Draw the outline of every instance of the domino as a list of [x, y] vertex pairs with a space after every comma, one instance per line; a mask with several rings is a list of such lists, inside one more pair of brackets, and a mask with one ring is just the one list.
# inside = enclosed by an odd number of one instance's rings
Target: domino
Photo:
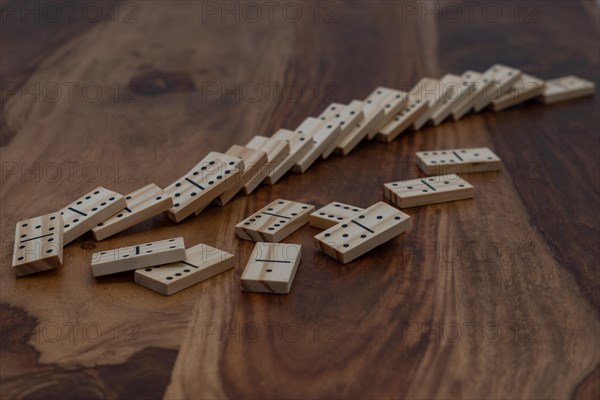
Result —
[[241, 277], [241, 287], [244, 292], [287, 294], [289, 293], [299, 264], [301, 259], [301, 245], [297, 244], [257, 242]]
[[272, 138], [256, 135], [245, 147], [256, 150], [263, 151], [267, 154], [267, 164], [260, 169], [254, 176], [250, 178], [243, 188], [244, 194], [249, 195], [264, 181], [268, 174], [274, 170], [290, 153], [290, 147], [288, 142]]
[[125, 198], [120, 194], [109, 190], [102, 187], [98, 187], [60, 211], [63, 221], [64, 234], [63, 245], [66, 245], [77, 238], [125, 208], [127, 206]]
[[575, 76], [567, 76], [546, 81], [546, 86], [542, 96], [541, 97], [541, 101], [546, 104], [550, 104], [594, 95], [595, 91], [595, 83]]
[[12, 265], [15, 276], [20, 277], [55, 268], [61, 266], [63, 261], [63, 221], [59, 212], [54, 213], [18, 222], [15, 231], [14, 253], [13, 254]]
[[365, 209], [358, 207], [337, 202], [332, 202], [310, 214], [309, 221], [310, 226], [322, 229], [327, 229], [339, 223], [340, 222], [353, 217]]
[[339, 120], [335, 121], [331, 120], [323, 121], [316, 119], [318, 122], [307, 138], [307, 139], [312, 141], [313, 145], [304, 156], [300, 158], [292, 168], [292, 172], [303, 173], [320, 157], [326, 152], [331, 145], [336, 143], [342, 132], [340, 122]]
[[226, 205], [262, 168], [266, 166], [268, 159], [266, 152], [237, 145], [234, 145], [229, 148], [225, 154], [243, 159], [244, 168], [239, 179], [235, 182], [233, 186], [216, 199], [216, 203], [220, 206]]
[[518, 81], [504, 94], [496, 99], [492, 103], [492, 109], [497, 112], [525, 102], [542, 95], [544, 91], [545, 85], [544, 81], [533, 76], [525, 74], [521, 74]]
[[92, 229], [92, 234], [95, 240], [100, 241], [131, 227], [143, 221], [168, 210], [173, 204], [172, 198], [154, 184], [150, 184], [129, 194], [125, 197], [126, 207], [116, 214], [102, 222]]
[[185, 259], [186, 253], [183, 238], [179, 237], [160, 241], [141, 244], [107, 251], [97, 252], [92, 255], [92, 273], [96, 277], [122, 272], [179, 261]]
[[[414, 122], [426, 113], [429, 108], [429, 103], [423, 99], [419, 92], [416, 95], [409, 94], [408, 98], [408, 102], [405, 108], [400, 111], [388, 124], [384, 126], [376, 136], [377, 140], [390, 143], [400, 134], [410, 127]], [[419, 87], [417, 86], [410, 92], [419, 91]]]
[[346, 155], [350, 153], [367, 135], [370, 132], [377, 129], [377, 127], [381, 125], [386, 115], [384, 111], [380, 105], [372, 102], [368, 103], [356, 100], [350, 103], [362, 107], [363, 118], [352, 127], [347, 134], [342, 137], [336, 148], [335, 152], [342, 155]]
[[419, 130], [429, 122], [433, 120], [433, 116], [438, 113], [440, 109], [457, 96], [458, 93], [460, 77], [452, 74], [447, 74], [438, 81], [433, 79], [425, 78], [418, 83], [418, 85], [423, 96], [428, 99], [429, 109], [422, 116], [417, 119], [413, 125], [414, 130]]
[[239, 179], [242, 170], [244, 166], [243, 161], [239, 158], [215, 152], [211, 152], [199, 163], [183, 177], [167, 187], [163, 190], [173, 198], [174, 204], [167, 212], [167, 216], [175, 222], [179, 222], [195, 212], [199, 212], [217, 198], [217, 197], [233, 187]]
[[457, 97], [450, 102], [445, 109], [446, 113], [436, 122], [440, 123], [450, 115], [454, 121], [459, 120], [471, 110], [473, 109], [478, 91], [486, 91], [493, 86], [493, 82], [490, 80], [485, 78], [483, 74], [469, 70], [462, 75], [459, 82], [459, 87]]
[[460, 76], [456, 76], [451, 74], [446, 75], [442, 80], [442, 84], [446, 89], [442, 98], [440, 99], [441, 103], [436, 110], [432, 113], [430, 121], [435, 127], [440, 124], [456, 111], [457, 115], [462, 108], [467, 108], [467, 112], [472, 106], [472, 101], [476, 86], [478, 85], [482, 78], [482, 74], [468, 70]]
[[135, 272], [135, 282], [140, 285], [166, 296], [174, 294], [180, 291], [228, 270], [234, 268], [234, 255], [205, 244], [199, 244], [186, 250], [184, 259], [180, 261], [159, 266], [137, 269]]
[[315, 236], [315, 243], [317, 248], [326, 254], [344, 264], [349, 262], [397, 236], [409, 229], [411, 225], [410, 216], [383, 202], [378, 202], [352, 218], [339, 223]]
[[281, 199], [277, 199], [271, 203], [236, 225], [235, 230], [236, 236], [242, 239], [255, 241], [274, 242], [279, 242], [304, 225], [308, 223], [310, 213], [314, 211], [315, 207], [311, 205]]
[[382, 87], [377, 87], [366, 99], [367, 104], [377, 104], [384, 111], [384, 116], [380, 122], [373, 129], [369, 130], [366, 136], [369, 140], [374, 138], [377, 133], [403, 108], [405, 107], [408, 101], [408, 97], [407, 93], [393, 89]]
[[481, 172], [496, 171], [501, 169], [501, 159], [488, 148], [471, 148], [469, 149], [455, 149], [417, 152], [418, 164], [421, 170], [428, 175], [442, 175], [452, 173]]
[[[474, 111], [479, 112], [488, 106], [494, 101], [509, 91], [518, 81], [522, 74], [520, 70], [510, 67], [498, 64], [496, 64], [483, 73], [483, 85], [476, 90], [474, 97]], [[488, 82], [492, 85], [487, 86]]]
[[272, 136], [275, 139], [287, 142], [289, 144], [290, 150], [289, 154], [284, 159], [284, 160], [271, 171], [269, 173], [265, 179], [265, 183], [272, 185], [276, 183], [282, 177], [309, 151], [313, 144], [309, 137], [301, 132], [295, 132], [285, 129], [281, 129]]
[[344, 139], [356, 126], [360, 121], [364, 119], [364, 115], [363, 111], [364, 103], [356, 100], [351, 102], [348, 106], [335, 103], [331, 104], [319, 117], [322, 120], [332, 120], [338, 122], [340, 126], [341, 132], [337, 140], [336, 140], [326, 149], [322, 155], [322, 159], [327, 159], [336, 149]]
[[404, 181], [394, 182], [384, 184], [384, 197], [400, 208], [405, 208], [431, 204], [472, 198], [474, 194], [474, 187], [465, 180], [454, 174]]

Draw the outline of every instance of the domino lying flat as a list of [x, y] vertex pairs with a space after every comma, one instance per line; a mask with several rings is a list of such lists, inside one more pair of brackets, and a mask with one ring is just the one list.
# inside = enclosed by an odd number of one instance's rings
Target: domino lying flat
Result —
[[497, 112], [522, 103], [542, 95], [545, 88], [545, 82], [542, 80], [527, 74], [522, 74], [517, 82], [503, 95], [492, 102], [492, 109]]
[[159, 266], [139, 269], [135, 270], [135, 282], [140, 285], [155, 291], [166, 296], [171, 295], [228, 270], [234, 267], [234, 255], [204, 244], [199, 244], [185, 250], [185, 259], [180, 261]]
[[81, 198], [64, 208], [60, 211], [64, 225], [64, 246], [69, 243], [125, 208], [127, 205], [124, 196], [118, 193], [109, 190], [102, 187], [98, 187]]
[[303, 173], [322, 155], [326, 152], [328, 148], [336, 143], [342, 132], [340, 124], [341, 121], [324, 121], [314, 118], [309, 118], [311, 121], [315, 119], [316, 123], [314, 127], [307, 136], [307, 140], [313, 141], [312, 147], [308, 150], [304, 156], [299, 159], [291, 170], [298, 173]]
[[211, 152], [199, 163], [183, 177], [163, 190], [173, 198], [174, 204], [167, 212], [167, 216], [175, 222], [179, 222], [195, 212], [201, 210], [234, 185], [239, 177], [244, 166], [242, 160], [238, 158], [215, 152]]
[[497, 171], [501, 169], [501, 161], [489, 148], [472, 148], [470, 149], [455, 149], [417, 152], [418, 164], [421, 170], [428, 175], [440, 175], [452, 173], [478, 172]]
[[319, 250], [345, 264], [351, 261], [409, 229], [411, 225], [409, 216], [383, 202], [379, 202], [350, 219], [339, 223], [315, 236], [315, 244]]
[[474, 193], [474, 187], [466, 181], [454, 174], [446, 175], [403, 181], [388, 183], [384, 185], [384, 196], [394, 204], [399, 207], [404, 208], [465, 199], [472, 198]]
[[250, 178], [243, 188], [244, 194], [249, 195], [256, 189], [275, 168], [279, 166], [282, 162], [290, 153], [290, 147], [287, 141], [280, 140], [257, 135], [245, 146], [248, 148], [263, 151], [267, 154], [267, 164], [260, 169], [254, 176]]
[[152, 183], [142, 188], [131, 193], [125, 197], [126, 207], [119, 212], [92, 229], [92, 233], [95, 240], [100, 241], [165, 211], [172, 207], [173, 203], [172, 198], [164, 192], [157, 186]]
[[239, 179], [234, 183], [232, 187], [216, 199], [216, 203], [221, 206], [223, 206], [229, 202], [266, 164], [268, 160], [266, 152], [237, 145], [233, 145], [227, 150], [226, 155], [237, 157], [243, 160], [244, 166], [243, 170]]
[[54, 213], [18, 222], [16, 226], [15, 235], [14, 250], [12, 264], [15, 275], [19, 277], [55, 268], [62, 265], [63, 259], [63, 221], [59, 212]]
[[354, 100], [349, 105], [345, 105], [334, 103], [327, 107], [325, 111], [318, 117], [323, 120], [338, 122], [341, 128], [341, 132], [337, 140], [334, 141], [325, 151], [322, 155], [323, 160], [324, 159], [328, 158], [357, 125], [357, 124], [364, 119], [364, 115], [363, 111], [364, 103], [360, 101]]
[[95, 277], [127, 271], [184, 260], [186, 256], [186, 253], [183, 238], [179, 237], [160, 241], [141, 244], [108, 251], [97, 252], [92, 255], [92, 272]]
[[268, 174], [265, 180], [265, 183], [272, 185], [276, 183], [282, 177], [309, 151], [313, 144], [312, 140], [302, 132], [294, 132], [285, 129], [281, 129], [272, 136], [275, 139], [287, 142], [289, 144], [290, 150], [289, 154]]
[[247, 240], [271, 242], [279, 242], [308, 222], [310, 213], [314, 211], [315, 207], [311, 205], [281, 199], [277, 199], [241, 222], [235, 226], [235, 233], [239, 238]]
[[541, 99], [542, 103], [549, 104], [564, 101], [576, 99], [581, 97], [590, 96], [595, 93], [595, 83], [573, 76], [564, 76], [566, 77], [557, 78], [552, 80], [546, 81], [546, 86]]
[[243, 291], [248, 292], [287, 294], [289, 293], [299, 264], [301, 259], [301, 245], [297, 244], [257, 242], [254, 248], [247, 265], [241, 277], [241, 287]]
[[364, 211], [363, 208], [353, 206], [337, 202], [332, 202], [310, 214], [309, 219], [309, 224], [314, 227], [322, 229], [327, 229], [339, 223], [340, 222], [353, 217], [358, 213]]

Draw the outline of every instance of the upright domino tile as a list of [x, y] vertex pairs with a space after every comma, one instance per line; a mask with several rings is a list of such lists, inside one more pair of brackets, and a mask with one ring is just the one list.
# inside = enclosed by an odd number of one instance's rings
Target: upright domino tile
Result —
[[270, 171], [265, 180], [265, 183], [272, 185], [276, 183], [280, 179], [309, 151], [313, 144], [312, 140], [306, 135], [300, 132], [295, 132], [285, 129], [281, 129], [272, 136], [275, 139], [287, 142], [289, 144], [290, 150], [289, 154], [271, 171]]
[[185, 250], [185, 259], [180, 261], [159, 266], [137, 269], [135, 272], [135, 282], [140, 285], [167, 296], [171, 295], [228, 270], [234, 267], [234, 255], [232, 254], [204, 244], [199, 244]]
[[421, 86], [418, 85], [414, 88], [413, 88], [408, 96], [408, 103], [388, 124], [384, 126], [376, 136], [377, 141], [390, 142], [416, 122], [416, 121], [428, 111], [429, 107], [429, 103], [424, 98], [424, 93], [420, 92], [425, 89]]
[[318, 123], [307, 136], [307, 139], [312, 141], [313, 145], [304, 156], [299, 159], [291, 170], [298, 173], [303, 173], [320, 157], [325, 153], [330, 146], [335, 144], [342, 132], [341, 125], [339, 120], [332, 120], [322, 121], [317, 119]]
[[380, 104], [372, 102], [370, 103], [354, 100], [351, 104], [362, 106], [363, 118], [352, 127], [347, 134], [342, 137], [336, 148], [336, 153], [343, 155], [347, 155], [367, 136], [369, 132], [376, 130], [378, 126], [382, 125], [386, 115]]
[[365, 210], [362, 208], [337, 202], [332, 202], [310, 214], [309, 223], [311, 226], [322, 229], [327, 229], [349, 218], [354, 217], [358, 213]]
[[448, 75], [448, 80], [446, 84], [448, 89], [447, 94], [452, 94], [443, 98], [441, 106], [431, 115], [431, 122], [436, 126], [442, 123], [452, 114], [455, 120], [459, 119], [458, 114], [461, 117], [473, 108], [473, 97], [477, 88], [481, 83], [483, 75], [478, 72], [469, 70], [457, 78], [452, 78], [453, 75]]
[[179, 222], [195, 212], [201, 210], [212, 202], [219, 196], [234, 186], [239, 179], [243, 165], [243, 161], [238, 158], [215, 152], [211, 152], [206, 157], [184, 176], [163, 190], [173, 198], [174, 204], [167, 212], [167, 216], [175, 222]]
[[418, 94], [420, 94], [421, 98], [427, 101], [429, 108], [418, 118], [414, 121], [412, 128], [415, 130], [419, 130], [425, 126], [431, 119], [433, 114], [437, 112], [445, 103], [445, 101], [450, 99], [456, 95], [458, 76], [450, 74], [446, 74], [441, 80], [437, 80], [429, 78], [424, 78], [417, 84], [418, 90]]
[[169, 209], [173, 204], [172, 198], [158, 187], [154, 184], [150, 184], [129, 194], [125, 197], [126, 207], [116, 214], [102, 222], [92, 229], [92, 234], [95, 240], [100, 241], [120, 232]]
[[518, 81], [504, 94], [492, 102], [492, 109], [497, 112], [522, 103], [537, 97], [543, 94], [545, 87], [545, 83], [543, 80], [527, 74], [521, 74]]
[[64, 239], [63, 244], [66, 245], [104, 221], [121, 211], [127, 206], [126, 201], [123, 195], [109, 190], [102, 187], [99, 187], [64, 208], [60, 211], [64, 225]]
[[543, 103], [547, 104], [576, 99], [582, 97], [594, 95], [595, 91], [595, 83], [575, 76], [567, 76], [546, 81], [546, 86], [541, 99]]
[[339, 223], [315, 236], [316, 247], [331, 257], [345, 264], [399, 235], [409, 229], [411, 225], [409, 216], [383, 202], [378, 202], [352, 218]]
[[264, 181], [267, 176], [277, 168], [290, 153], [290, 147], [287, 141], [257, 135], [253, 137], [246, 147], [256, 150], [263, 151], [267, 154], [267, 164], [257, 172], [255, 176], [251, 177], [247, 183], [243, 187], [244, 194], [249, 195]]
[[378, 132], [386, 126], [401, 109], [405, 107], [408, 101], [408, 94], [402, 91], [383, 87], [377, 87], [365, 100], [367, 104], [378, 104], [384, 112], [384, 116], [379, 124], [378, 124], [366, 134], [368, 139], [373, 139]]
[[12, 265], [15, 275], [19, 277], [55, 268], [62, 265], [63, 259], [63, 221], [59, 212], [54, 213], [18, 222], [15, 231], [14, 253], [13, 254]]
[[235, 226], [235, 233], [239, 238], [247, 240], [273, 242], [279, 242], [304, 225], [308, 223], [310, 213], [314, 211], [315, 207], [311, 205], [281, 199], [277, 199], [241, 222]]
[[451, 174], [410, 180], [394, 182], [384, 184], [384, 196], [394, 204], [401, 208], [405, 208], [437, 203], [453, 201], [472, 198], [474, 193], [474, 187], [465, 180], [454, 174]]
[[266, 152], [237, 145], [233, 145], [227, 150], [225, 154], [243, 159], [244, 168], [239, 179], [235, 182], [233, 186], [216, 199], [216, 203], [221, 206], [223, 206], [229, 202], [262, 168], [266, 166], [268, 159]]
[[334, 103], [327, 107], [319, 117], [322, 120], [331, 120], [339, 123], [341, 130], [339, 137], [326, 149], [322, 155], [323, 160], [324, 159], [328, 158], [356, 126], [361, 121], [364, 119], [364, 115], [363, 111], [364, 103], [356, 100], [347, 105], [345, 105]]
[[91, 263], [93, 275], [96, 277], [153, 266], [184, 260], [186, 255], [185, 247], [183, 238], [179, 237], [164, 240], [120, 248], [113, 250], [98, 252], [93, 254]]
[[[483, 73], [483, 79], [484, 85], [478, 88], [474, 97], [474, 111], [479, 112], [491, 104], [495, 100], [499, 98], [510, 90], [522, 75], [521, 71], [518, 69], [498, 64], [496, 64]], [[490, 86], [486, 87], [488, 82], [492, 83]]]
[[425, 151], [417, 152], [418, 164], [421, 170], [428, 175], [440, 175], [452, 173], [480, 172], [497, 171], [501, 169], [501, 159], [488, 148], [471, 148], [469, 149], [456, 149]]
[[241, 287], [243, 291], [248, 292], [264, 293], [285, 294], [289, 293], [299, 264], [301, 259], [301, 245], [297, 244], [256, 242], [255, 246], [241, 278]]

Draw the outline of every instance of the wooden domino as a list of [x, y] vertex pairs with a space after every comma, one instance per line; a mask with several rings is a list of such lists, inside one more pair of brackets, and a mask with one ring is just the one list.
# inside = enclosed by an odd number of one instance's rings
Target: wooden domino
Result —
[[440, 175], [452, 173], [482, 172], [493, 171], [497, 171], [501, 169], [501, 159], [488, 148], [470, 148], [468, 149], [455, 149], [443, 150], [425, 151], [417, 152], [418, 164], [421, 170], [428, 175]]
[[[390, 142], [407, 129], [417, 120], [426, 113], [429, 108], [429, 103], [424, 99], [422, 94], [418, 92], [423, 89], [417, 87], [409, 94], [407, 104], [388, 124], [384, 126], [376, 136], [377, 141]], [[411, 94], [414, 92], [418, 94]]]
[[289, 142], [258, 135], [253, 137], [246, 147], [256, 150], [264, 151], [267, 155], [267, 164], [263, 167], [252, 177], [248, 181], [243, 188], [244, 194], [249, 195], [256, 189], [275, 168], [279, 166], [290, 153]]
[[384, 184], [384, 196], [394, 204], [401, 208], [405, 208], [437, 203], [453, 201], [472, 198], [474, 193], [474, 187], [465, 180], [454, 174], [445, 175], [422, 178], [412, 180], [393, 182]]
[[211, 152], [199, 163], [183, 177], [167, 187], [163, 190], [173, 198], [174, 205], [167, 211], [167, 216], [175, 222], [179, 222], [193, 213], [201, 210], [230, 188], [234, 186], [239, 177], [243, 168], [243, 161], [239, 158], [226, 155], [221, 153]]
[[329, 120], [323, 121], [316, 118], [317, 123], [313, 128], [313, 130], [307, 135], [307, 140], [312, 141], [312, 146], [295, 164], [291, 170], [298, 173], [303, 173], [320, 157], [325, 153], [330, 146], [335, 144], [342, 132], [341, 125], [339, 120]]
[[442, 103], [436, 111], [431, 115], [431, 121], [434, 126], [441, 124], [445, 120], [452, 115], [456, 121], [458, 115], [462, 116], [473, 107], [472, 101], [476, 89], [482, 80], [483, 75], [477, 72], [469, 70], [458, 77], [452, 79], [452, 75], [447, 75], [448, 78], [446, 95], [442, 98]]
[[289, 154], [271, 171], [269, 173], [265, 179], [265, 183], [272, 185], [276, 183], [282, 177], [309, 151], [313, 144], [309, 137], [302, 132], [295, 132], [284, 129], [279, 129], [272, 137], [275, 139], [287, 142], [289, 144], [290, 150]]
[[248, 292], [264, 293], [285, 294], [289, 293], [299, 264], [301, 259], [301, 245], [297, 244], [257, 242], [241, 277], [241, 287], [243, 291]]
[[226, 205], [262, 168], [266, 166], [268, 159], [266, 152], [237, 145], [233, 145], [227, 150], [225, 154], [243, 159], [244, 167], [239, 179], [235, 182], [231, 188], [226, 191], [216, 199], [216, 203], [221, 206]]
[[370, 139], [374, 138], [377, 133], [403, 108], [405, 107], [408, 101], [408, 96], [405, 92], [393, 89], [382, 87], [377, 87], [365, 100], [367, 104], [377, 104], [383, 110], [384, 115], [379, 124], [378, 124], [367, 133], [366, 137]]
[[514, 106], [520, 104], [537, 97], [543, 94], [545, 86], [545, 82], [543, 80], [527, 74], [521, 74], [521, 75], [515, 84], [504, 94], [493, 101], [492, 106], [493, 110], [497, 112]]
[[594, 95], [595, 91], [595, 83], [575, 76], [567, 76], [546, 81], [545, 89], [541, 97], [541, 101], [546, 104], [547, 104], [576, 99], [582, 97]]
[[101, 187], [99, 187], [67, 206], [60, 211], [63, 220], [64, 234], [63, 244], [66, 245], [104, 221], [124, 209], [127, 205], [124, 196], [120, 194]]
[[15, 238], [12, 265], [15, 275], [19, 277], [55, 268], [61, 266], [63, 261], [63, 221], [59, 212], [54, 213], [18, 222], [15, 231]]
[[364, 103], [356, 100], [347, 105], [334, 103], [327, 107], [319, 117], [322, 120], [331, 120], [339, 123], [341, 132], [338, 138], [326, 149], [322, 155], [322, 158], [325, 159], [329, 157], [356, 126], [361, 121], [364, 119], [364, 115], [363, 111]]
[[92, 234], [95, 240], [100, 241], [120, 232], [169, 209], [173, 204], [172, 198], [158, 187], [154, 184], [150, 184], [129, 194], [125, 197], [126, 207], [116, 214], [102, 222], [92, 229]]
[[362, 208], [337, 202], [332, 202], [310, 214], [309, 219], [309, 224], [314, 227], [322, 229], [327, 229], [349, 218], [353, 217], [358, 213], [365, 210]]
[[477, 88], [474, 96], [473, 107], [475, 112], [479, 112], [488, 106], [494, 101], [509, 91], [519, 79], [521, 75], [521, 71], [514, 68], [498, 64], [496, 64], [483, 73], [483, 85]]
[[185, 250], [185, 257], [183, 260], [163, 265], [138, 269], [135, 272], [135, 282], [140, 285], [155, 291], [166, 296], [171, 295], [228, 270], [234, 267], [234, 255], [232, 254], [204, 244], [199, 244]]
[[378, 202], [352, 218], [339, 223], [315, 236], [315, 243], [317, 248], [326, 254], [342, 263], [346, 264], [376, 247], [388, 241], [409, 229], [411, 225], [409, 216], [383, 202]]
[[437, 115], [443, 107], [448, 107], [448, 104], [456, 98], [459, 92], [461, 77], [453, 74], [447, 74], [438, 81], [427, 78], [419, 83], [419, 84], [424, 86], [424, 90], [428, 98], [429, 110], [416, 120], [413, 126], [415, 130], [420, 130], [426, 123], [435, 121]]
[[92, 257], [91, 265], [93, 274], [95, 277], [122, 272], [179, 261], [185, 259], [186, 253], [183, 238], [179, 237], [160, 241], [147, 243], [94, 253]]
[[366, 137], [368, 133], [377, 129], [377, 127], [382, 125], [386, 115], [382, 107], [377, 103], [373, 102], [369, 103], [356, 100], [351, 103], [351, 105], [362, 107], [363, 118], [352, 127], [347, 134], [344, 134], [336, 148], [336, 153], [343, 155], [347, 155]]
[[277, 199], [241, 222], [235, 226], [235, 233], [239, 238], [247, 240], [273, 242], [279, 242], [286, 237], [304, 225], [308, 223], [310, 213], [314, 211], [315, 207], [311, 205], [281, 199]]

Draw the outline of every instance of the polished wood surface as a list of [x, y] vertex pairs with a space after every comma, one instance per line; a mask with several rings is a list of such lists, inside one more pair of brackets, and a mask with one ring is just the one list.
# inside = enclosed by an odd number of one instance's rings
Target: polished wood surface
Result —
[[[122, 2], [117, 14], [112, 2], [86, 2], [74, 7], [71, 21], [66, 4], [57, 22], [49, 9], [40, 8], [41, 18], [23, 12], [24, 2], [4, 2], [0, 41], [2, 84], [1, 136], [2, 182], [0, 192], [2, 225], [0, 398], [145, 398], [494, 398], [598, 398], [600, 392], [598, 236], [599, 96], [553, 105], [533, 103], [499, 113], [489, 111], [403, 135], [391, 143], [364, 142], [347, 157], [333, 156], [317, 163], [303, 175], [289, 174], [276, 184], [176, 224], [161, 215], [99, 243], [86, 234], [65, 248], [63, 268], [17, 280], [10, 267], [15, 222], [54, 211], [100, 185], [126, 194], [151, 182], [165, 188], [206, 155], [284, 128], [293, 129], [309, 115], [318, 115], [328, 103], [362, 99], [380, 85], [406, 90], [425, 76], [434, 77], [504, 63], [544, 79], [573, 74], [599, 83], [598, 3], [588, 0], [481, 3], [462, 7], [462, 18], [442, 2], [429, 2], [275, 3], [272, 23], [265, 7], [260, 18], [242, 3], [230, 2], [234, 15], [224, 14], [222, 2]], [[334, 200], [365, 208], [383, 199], [383, 183], [422, 176], [415, 164], [415, 151], [463, 147], [489, 147], [504, 160], [501, 173], [463, 176], [476, 187], [475, 199], [406, 209], [413, 222], [412, 230], [345, 266], [314, 249], [313, 236], [320, 231], [307, 225], [284, 240], [303, 245], [302, 261], [289, 296], [241, 293], [239, 278], [255, 243], [235, 239], [234, 225], [277, 197], [323, 206]], [[95, 280], [90, 271], [91, 254], [98, 251], [183, 235], [188, 246], [202, 242], [236, 254], [236, 268], [167, 298], [135, 284], [132, 272]], [[304, 10], [299, 19], [293, 7]]]

